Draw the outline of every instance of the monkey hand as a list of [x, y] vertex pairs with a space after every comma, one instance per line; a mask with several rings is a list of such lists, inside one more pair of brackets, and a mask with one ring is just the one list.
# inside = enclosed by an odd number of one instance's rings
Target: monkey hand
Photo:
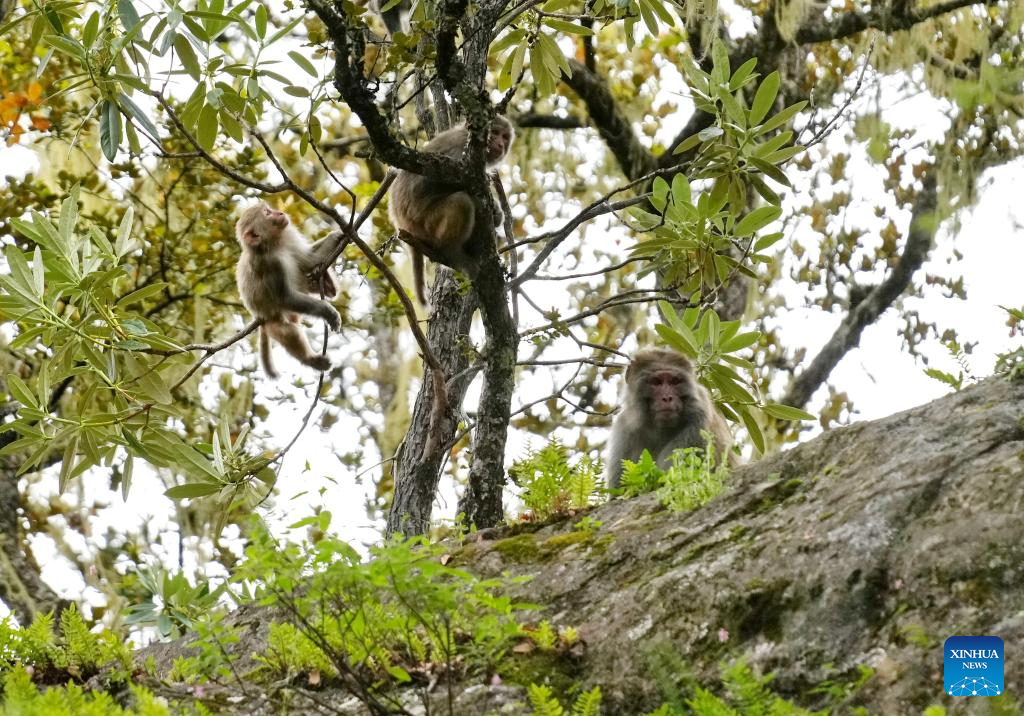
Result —
[[324, 310], [322, 317], [334, 332], [339, 332], [341, 328], [340, 315], [333, 306], [326, 302], [320, 302], [323, 304]]

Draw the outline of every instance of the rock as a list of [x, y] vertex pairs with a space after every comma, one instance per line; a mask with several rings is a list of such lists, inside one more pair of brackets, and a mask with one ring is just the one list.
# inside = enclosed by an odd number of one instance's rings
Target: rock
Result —
[[[885, 419], [834, 430], [810, 442], [734, 471], [730, 491], [693, 513], [680, 515], [661, 510], [653, 495], [605, 504], [589, 514], [604, 525], [583, 540], [565, 540], [574, 520], [549, 525], [532, 534], [479, 543], [466, 566], [486, 577], [505, 572], [534, 577], [517, 595], [548, 607], [540, 617], [577, 628], [587, 645], [582, 685], [600, 685], [612, 713], [638, 713], [661, 704], [658, 688], [646, 666], [653, 644], [677, 652], [700, 680], [715, 680], [720, 660], [745, 655], [756, 669], [777, 674], [772, 687], [810, 707], [809, 690], [829, 680], [853, 680], [861, 664], [876, 672], [853, 698], [876, 714], [915, 714], [937, 702], [951, 710], [983, 707], [982, 700], [955, 699], [942, 693], [943, 641], [952, 635], [995, 635], [1004, 638], [1009, 656], [1024, 637], [1024, 386], [997, 377], [956, 394]], [[1006, 693], [1024, 694], [1024, 669], [1019, 658], [1006, 657]]]

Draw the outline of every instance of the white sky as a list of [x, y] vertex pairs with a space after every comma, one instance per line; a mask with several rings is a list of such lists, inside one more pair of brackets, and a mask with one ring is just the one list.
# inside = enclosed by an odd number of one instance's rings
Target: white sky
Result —
[[[988, 172], [977, 205], [964, 215], [957, 237], [948, 236], [945, 224], [927, 266], [916, 277], [919, 285], [924, 272], [965, 275], [967, 301], [945, 299], [934, 288], [906, 301], [906, 306], [920, 312], [922, 319], [956, 331], [962, 343], [978, 342], [970, 364], [976, 376], [989, 375], [996, 355], [1020, 343], [1008, 333], [1005, 313], [996, 306], [1021, 307], [1024, 298], [1018, 273], [1024, 264], [1024, 244], [1019, 227], [1024, 224], [1022, 161]], [[371, 469], [357, 483], [357, 476], [334, 456], [356, 449], [357, 419], [343, 415], [327, 436], [318, 429], [315, 415], [306, 432], [284, 461], [276, 498], [263, 515], [278, 534], [286, 532], [286, 525], [308, 515], [313, 506], [322, 505], [334, 513], [333, 530], [357, 544], [377, 541], [381, 524], [368, 519], [363, 505], [381, 471]], [[860, 346], [847, 354], [829, 380], [850, 394], [857, 407], [856, 420], [878, 418], [944, 395], [948, 388], [925, 376], [921, 363], [902, 351], [896, 311], [890, 311], [863, 333]], [[105, 529], [122, 530], [145, 524], [162, 535], [152, 549], [169, 567], [176, 564], [178, 548], [171, 502], [160, 495], [165, 488], [154, 475], [137, 464], [132, 492], [127, 502], [106, 490], [107, 474], [90, 470], [72, 490], [81, 490], [86, 504], [97, 498], [110, 505], [91, 525], [93, 547], [101, 545]], [[885, 107], [885, 119], [896, 126], [915, 130], [915, 144], [942, 134], [944, 120], [934, 101], [920, 94], [909, 100], [894, 86], [863, 95]], [[807, 347], [809, 361], [834, 330], [842, 316], [802, 308], [805, 289], [790, 286], [786, 295], [791, 309], [778, 319], [782, 338], [789, 345]], [[879, 169], [865, 161], [862, 148], [855, 147], [849, 169], [851, 204], [844, 220], [855, 226], [879, 226], [871, 212], [880, 199]], [[51, 540], [39, 536], [32, 543], [46, 580], [67, 597], [102, 604], [101, 593], [84, 582], [55, 551]], [[269, 441], [267, 447], [280, 447], [289, 438], [310, 403], [308, 395], [274, 408], [268, 431], [286, 437]], [[18, 174], [37, 166], [38, 160], [29, 148], [0, 148], [0, 174]], [[956, 374], [959, 368], [937, 341], [929, 340], [920, 348], [934, 367]], [[532, 283], [531, 293], [543, 307], [564, 302], [564, 289], [552, 282], [544, 287]], [[515, 406], [546, 394], [558, 380], [549, 381], [535, 380], [520, 386]], [[511, 431], [508, 450], [509, 461], [520, 455], [527, 444], [540, 445], [548, 436], [530, 436]], [[445, 480], [434, 517], [453, 515], [455, 507], [455, 486]], [[46, 500], [57, 490], [55, 471], [38, 480], [31, 490], [35, 499]], [[247, 343], [219, 363], [254, 360], [251, 343]], [[580, 355], [575, 345], [567, 341], [546, 354], [544, 358]], [[681, 91], [675, 70], [664, 68], [665, 91]], [[523, 325], [543, 322], [523, 305]], [[298, 369], [286, 356], [278, 356], [282, 371]], [[631, 240], [619, 230], [610, 237], [625, 247]], [[953, 243], [963, 255], [963, 260], [949, 265]], [[902, 231], [909, 217], [903, 212], [893, 215]], [[269, 382], [257, 376], [259, 393], [271, 390]], [[53, 527], [69, 539], [76, 539], [57, 520]], [[670, 124], [661, 131], [665, 137], [673, 135], [678, 127]], [[841, 129], [829, 140], [836, 144], [845, 142]], [[90, 545], [80, 537], [76, 549], [88, 552]], [[334, 337], [331, 354], [340, 349], [341, 338]], [[820, 408], [821, 390], [811, 411]], [[592, 230], [608, 232], [602, 223]], [[307, 462], [314, 468], [307, 473], [302, 469]], [[676, 125], [687, 118], [680, 111]], [[377, 461], [368, 457], [364, 468]], [[478, 382], [469, 398], [474, 401]]]

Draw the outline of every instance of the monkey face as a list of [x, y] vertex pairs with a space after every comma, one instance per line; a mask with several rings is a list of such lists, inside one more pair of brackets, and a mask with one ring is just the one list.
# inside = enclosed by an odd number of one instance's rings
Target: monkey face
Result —
[[264, 219], [269, 225], [278, 229], [279, 230], [287, 226], [289, 222], [288, 216], [282, 211], [276, 210], [265, 204], [262, 204], [262, 210]]
[[694, 399], [694, 392], [688, 376], [680, 371], [670, 370], [661, 370], [644, 375], [642, 386], [651, 415], [656, 422], [662, 425], [672, 425], [685, 413], [688, 406]]
[[495, 120], [491, 125], [488, 138], [487, 149], [487, 163], [492, 164], [498, 162], [507, 154], [509, 150], [514, 137], [514, 133], [510, 124], [502, 118], [499, 120]]

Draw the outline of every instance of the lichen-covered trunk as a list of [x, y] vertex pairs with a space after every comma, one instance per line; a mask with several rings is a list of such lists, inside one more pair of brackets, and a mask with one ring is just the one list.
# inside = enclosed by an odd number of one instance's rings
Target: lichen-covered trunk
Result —
[[[434, 403], [434, 390], [429, 370], [425, 370], [421, 389], [417, 397], [410, 426], [397, 456], [394, 474], [394, 495], [386, 526], [386, 536], [391, 537], [397, 534], [408, 536], [424, 534], [428, 531], [441, 470], [448, 451], [442, 449], [424, 457]], [[447, 377], [463, 375], [470, 364], [467, 352], [457, 348], [468, 333], [476, 306], [475, 294], [461, 294], [452, 270], [439, 268], [431, 298], [432, 314], [427, 337]], [[470, 382], [468, 378], [448, 382], [449, 409], [441, 421], [440, 436], [443, 447], [451, 445], [458, 423], [459, 410]]]

